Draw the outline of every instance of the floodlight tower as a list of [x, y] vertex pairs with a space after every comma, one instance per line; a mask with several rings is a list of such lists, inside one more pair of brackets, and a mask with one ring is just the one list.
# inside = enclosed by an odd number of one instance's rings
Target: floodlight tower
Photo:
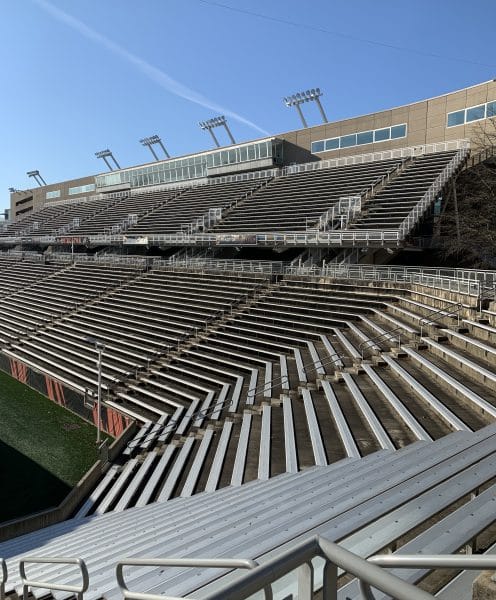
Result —
[[114, 170], [112, 166], [108, 161], [107, 158], [111, 158], [115, 164], [118, 170], [120, 167], [112, 153], [109, 149], [104, 149], [106, 150], [99, 151], [94, 154], [98, 158], [102, 158], [110, 171]]
[[160, 137], [157, 134], [152, 136], [143, 138], [139, 141], [143, 146], [147, 146], [150, 150], [156, 161], [160, 160], [154, 150], [153, 147], [154, 144], [158, 144], [161, 148], [168, 159], [170, 158], [170, 156], [163, 144]]
[[300, 105], [306, 102], [314, 101], [317, 105], [324, 123], [328, 122], [327, 118], [319, 98], [324, 94], [319, 88], [314, 88], [283, 98], [284, 102], [288, 107], [295, 106], [299, 114], [301, 120], [305, 128], [308, 126], [301, 109]]
[[218, 116], [210, 119], [206, 121], [199, 122], [200, 128], [204, 130], [208, 130], [212, 137], [217, 147], [221, 147], [213, 131], [214, 128], [222, 126], [224, 127], [229, 137], [232, 144], [236, 143], [234, 138], [227, 124], [226, 116]]
[[33, 177], [40, 187], [44, 185], [47, 185], [45, 181], [40, 174], [38, 170], [35, 170], [27, 172], [28, 177]]

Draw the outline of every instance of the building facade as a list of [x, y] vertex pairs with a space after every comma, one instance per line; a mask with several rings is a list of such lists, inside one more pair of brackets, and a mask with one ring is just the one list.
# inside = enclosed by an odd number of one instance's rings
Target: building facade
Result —
[[484, 131], [491, 127], [491, 122], [496, 116], [496, 79], [457, 91], [383, 111], [279, 134], [275, 136], [207, 151], [72, 180], [24, 191], [17, 191], [11, 194], [11, 220], [17, 220], [51, 202], [128, 189], [138, 189], [158, 185], [185, 185], [189, 181], [201, 182], [211, 177], [313, 161], [411, 146], [417, 146], [458, 139], [469, 139], [475, 144]]

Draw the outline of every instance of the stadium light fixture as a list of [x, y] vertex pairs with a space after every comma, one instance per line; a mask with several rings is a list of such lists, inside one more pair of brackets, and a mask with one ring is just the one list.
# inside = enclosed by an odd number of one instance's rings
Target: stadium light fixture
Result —
[[213, 131], [214, 127], [224, 127], [229, 137], [232, 144], [236, 143], [234, 138], [227, 124], [226, 116], [222, 116], [214, 117], [205, 121], [199, 122], [199, 125], [202, 130], [208, 130], [212, 137], [217, 147], [221, 147]]
[[143, 138], [140, 142], [143, 146], [147, 146], [150, 150], [156, 161], [160, 160], [154, 150], [153, 147], [154, 144], [158, 144], [161, 147], [168, 160], [170, 156], [163, 144], [161, 138], [157, 135], [152, 136]]
[[47, 185], [45, 181], [40, 174], [38, 170], [34, 170], [32, 171], [28, 171], [27, 173], [28, 177], [33, 177], [40, 187], [44, 186], [42, 185]]
[[113, 162], [114, 162], [118, 170], [119, 168], [120, 170], [120, 166], [117, 162], [113, 154], [109, 149], [104, 149], [106, 150], [99, 151], [94, 154], [98, 158], [102, 158], [109, 169], [110, 171], [114, 170], [111, 164], [108, 162], [107, 158], [111, 158]]
[[97, 446], [100, 446], [101, 438], [101, 403], [102, 381], [102, 360], [103, 352], [105, 349], [105, 344], [100, 340], [91, 336], [84, 338], [85, 342], [94, 346], [98, 353], [97, 362], [98, 377], [97, 382], [97, 437], [96, 442]]
[[308, 90], [294, 94], [283, 99], [284, 102], [287, 107], [295, 106], [298, 112], [304, 127], [308, 127], [308, 125], [301, 109], [301, 104], [313, 101], [317, 104], [324, 123], [328, 122], [327, 118], [319, 98], [324, 94], [319, 88], [313, 88]]

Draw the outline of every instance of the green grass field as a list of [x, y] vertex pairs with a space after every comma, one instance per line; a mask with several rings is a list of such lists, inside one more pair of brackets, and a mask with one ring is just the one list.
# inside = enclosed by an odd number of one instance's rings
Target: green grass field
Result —
[[0, 522], [12, 519], [58, 505], [97, 459], [95, 427], [4, 373], [0, 373]]

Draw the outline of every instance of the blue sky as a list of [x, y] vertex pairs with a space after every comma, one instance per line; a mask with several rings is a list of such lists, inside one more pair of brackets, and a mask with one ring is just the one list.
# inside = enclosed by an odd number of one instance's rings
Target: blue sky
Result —
[[[394, 106], [447, 92], [496, 77], [495, 0], [417, 0], [410, 2], [395, 0], [106, 0], [3, 0], [0, 24], [1, 93], [0, 146], [0, 210], [9, 205], [8, 186], [26, 190], [35, 183], [26, 177], [27, 170], [38, 169], [48, 183], [105, 171], [105, 165], [94, 157], [94, 152], [109, 147], [123, 167], [150, 161], [152, 155], [137, 142], [142, 137], [159, 133], [172, 156], [211, 148], [210, 136], [198, 128], [198, 121], [226, 113], [237, 142], [300, 127], [297, 114], [283, 105], [282, 96], [319, 85], [324, 92], [323, 103], [330, 121]], [[316, 107], [308, 106], [305, 111], [310, 125], [320, 122]]]

